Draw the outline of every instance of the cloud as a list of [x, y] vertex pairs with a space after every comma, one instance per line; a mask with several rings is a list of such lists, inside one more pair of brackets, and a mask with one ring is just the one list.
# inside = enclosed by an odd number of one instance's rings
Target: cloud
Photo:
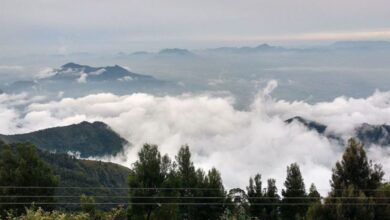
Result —
[[42, 69], [38, 72], [39, 73], [35, 75], [35, 78], [41, 79], [46, 78], [48, 78], [55, 75], [57, 72], [56, 70], [50, 67], [47, 67]]
[[80, 83], [86, 83], [87, 81], [88, 74], [86, 73], [81, 73], [80, 77], [77, 79], [77, 82]]
[[[25, 132], [55, 126], [65, 125], [84, 121], [102, 121], [108, 124], [122, 136], [132, 143], [133, 147], [126, 149], [125, 156], [116, 158], [105, 157], [104, 159], [130, 166], [136, 159], [136, 153], [145, 142], [158, 144], [162, 152], [174, 157], [181, 145], [187, 144], [191, 147], [196, 165], [208, 169], [215, 165], [220, 171], [227, 187], [243, 187], [247, 184], [249, 176], [259, 172], [265, 178], [276, 178], [280, 188], [285, 178], [286, 166], [293, 162], [300, 163], [307, 187], [312, 181], [325, 193], [329, 186], [332, 168], [343, 152], [343, 148], [312, 131], [308, 131], [298, 123], [287, 124], [283, 121], [288, 118], [299, 115], [328, 124], [331, 131], [348, 135], [352, 128], [362, 122], [377, 124], [390, 123], [390, 92], [376, 92], [370, 97], [358, 99], [339, 97], [330, 102], [323, 102], [312, 104], [301, 101], [290, 102], [283, 100], [274, 100], [270, 94], [277, 85], [277, 81], [271, 81], [265, 89], [259, 92], [249, 110], [238, 110], [234, 108], [231, 97], [219, 97], [207, 95], [157, 96], [142, 93], [120, 96], [107, 93], [96, 94], [78, 98], [63, 98], [57, 101], [30, 103], [21, 111], [0, 98], [0, 114], [4, 120], [0, 128], [0, 132]], [[390, 154], [389, 150], [373, 146], [367, 153], [376, 162], [382, 162], [388, 177], [390, 172]], [[20, 97], [21, 101], [27, 97]]]

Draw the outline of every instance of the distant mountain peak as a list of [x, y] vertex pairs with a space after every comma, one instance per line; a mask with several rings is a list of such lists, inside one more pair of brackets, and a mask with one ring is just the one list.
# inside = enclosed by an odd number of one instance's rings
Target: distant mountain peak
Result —
[[335, 48], [346, 49], [371, 49], [390, 48], [390, 42], [388, 41], [340, 41], [333, 43], [331, 46]]
[[295, 117], [288, 119], [285, 122], [289, 124], [295, 121], [296, 121], [302, 124], [310, 130], [314, 130], [320, 134], [324, 134], [326, 130], [327, 126], [322, 124], [315, 121], [312, 121], [299, 116], [295, 116]]
[[255, 48], [260, 49], [267, 49], [272, 48], [274, 47], [266, 43], [264, 43], [259, 45]]
[[188, 51], [190, 50], [179, 48], [166, 48], [168, 49], [163, 49], [159, 51], [159, 54], [162, 55], [192, 55], [192, 52]]
[[71, 68], [72, 69], [76, 69], [86, 67], [85, 65], [82, 65], [71, 62], [67, 63], [61, 66], [62, 69], [67, 69]]

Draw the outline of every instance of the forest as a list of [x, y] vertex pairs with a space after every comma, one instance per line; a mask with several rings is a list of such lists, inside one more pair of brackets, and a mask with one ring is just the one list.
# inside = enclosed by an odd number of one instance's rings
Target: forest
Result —
[[[261, 174], [254, 174], [249, 180], [246, 188], [225, 189], [220, 172], [215, 168], [205, 170], [194, 167], [189, 146], [182, 146], [174, 159], [160, 153], [157, 145], [145, 144], [138, 153], [138, 159], [129, 170], [119, 167], [120, 171], [114, 171], [115, 167], [110, 167], [107, 173], [101, 170], [96, 172], [98, 177], [111, 174], [115, 176], [127, 171], [127, 186], [101, 184], [95, 189], [88, 185], [72, 185], [67, 174], [81, 182], [89, 176], [72, 174], [71, 158], [55, 159], [68, 162], [61, 165], [67, 168], [59, 172], [59, 166], [55, 167], [50, 162], [50, 154], [40, 152], [34, 145], [28, 143], [10, 144], [1, 143], [0, 160], [0, 199], [1, 219], [95, 219], [166, 220], [171, 219], [206, 220], [226, 219], [233, 220], [260, 219], [271, 220], [346, 220], [352, 219], [381, 220], [390, 219], [390, 183], [383, 181], [384, 174], [380, 164], [373, 164], [367, 157], [363, 144], [355, 139], [350, 139], [340, 160], [334, 165], [330, 182], [330, 191], [325, 195], [320, 195], [313, 183], [308, 188], [304, 182], [304, 178], [297, 163], [290, 164], [286, 170], [287, 174], [281, 190], [277, 188], [275, 179], [263, 180]], [[79, 162], [77, 172], [95, 172], [84, 163]], [[67, 178], [68, 183], [64, 185], [61, 181]], [[103, 176], [101, 181], [108, 181]], [[121, 192], [113, 192], [116, 188]], [[77, 189], [72, 193], [71, 188]], [[101, 189], [107, 190], [102, 194]]]

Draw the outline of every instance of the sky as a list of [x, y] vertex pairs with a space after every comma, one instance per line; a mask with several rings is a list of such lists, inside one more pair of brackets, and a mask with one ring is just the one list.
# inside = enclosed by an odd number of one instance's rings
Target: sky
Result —
[[145, 0], [141, 1], [131, 0], [81, 0], [77, 1], [69, 0], [24, 0], [1, 0], [0, 5], [0, 56], [11, 56], [31, 54], [63, 54], [84, 52], [97, 53], [103, 53], [132, 52], [141, 50], [156, 51], [162, 48], [176, 47], [194, 49], [223, 46], [237, 46], [256, 45], [262, 43], [270, 43], [282, 45], [297, 45], [320, 44], [342, 40], [390, 40], [390, 2], [386, 0], [278, 0], [245, 0], [241, 1], [231, 0], [199, 0], [195, 1], [179, 0]]

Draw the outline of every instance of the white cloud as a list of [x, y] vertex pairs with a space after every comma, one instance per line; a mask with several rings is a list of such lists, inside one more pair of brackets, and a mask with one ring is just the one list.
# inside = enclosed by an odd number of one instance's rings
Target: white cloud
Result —
[[[358, 99], [339, 97], [332, 101], [313, 104], [302, 102], [289, 102], [282, 100], [274, 100], [269, 94], [277, 85], [276, 81], [271, 81], [265, 89], [258, 94], [249, 111], [242, 111], [234, 109], [231, 99], [204, 95], [167, 96], [159, 97], [142, 93], [120, 96], [106, 93], [91, 95], [79, 98], [64, 98], [58, 101], [29, 104], [22, 112], [10, 106], [4, 101], [0, 101], [0, 114], [5, 119], [0, 128], [0, 132], [24, 132], [54, 126], [65, 125], [80, 122], [84, 120], [93, 121], [97, 120], [105, 122], [133, 144], [133, 148], [126, 149], [124, 162], [123, 157], [105, 159], [120, 163], [128, 166], [135, 161], [137, 152], [145, 142], [158, 144], [162, 152], [174, 156], [182, 144], [189, 144], [193, 153], [195, 164], [207, 169], [214, 166], [221, 170], [224, 181], [228, 187], [245, 186], [249, 176], [259, 172], [266, 178], [275, 177], [280, 187], [285, 179], [286, 166], [293, 162], [299, 162], [308, 187], [312, 181], [321, 189], [328, 189], [332, 166], [341, 156], [342, 148], [313, 132], [296, 123], [287, 124], [283, 121], [288, 118], [299, 115], [328, 124], [332, 131], [348, 134], [355, 125], [364, 122], [375, 124], [390, 123], [390, 92], [376, 92], [370, 97]], [[374, 161], [383, 163], [388, 178], [390, 171], [390, 160], [388, 149], [372, 148], [368, 152]], [[16, 123], [22, 127], [15, 127]]]
[[46, 78], [48, 78], [55, 75], [57, 72], [56, 70], [50, 67], [46, 67], [46, 68], [41, 69], [38, 74], [35, 75], [35, 78], [41, 79]]
[[79, 78], [77, 80], [78, 83], [86, 83], [87, 81], [88, 74], [86, 73], [81, 73]]

